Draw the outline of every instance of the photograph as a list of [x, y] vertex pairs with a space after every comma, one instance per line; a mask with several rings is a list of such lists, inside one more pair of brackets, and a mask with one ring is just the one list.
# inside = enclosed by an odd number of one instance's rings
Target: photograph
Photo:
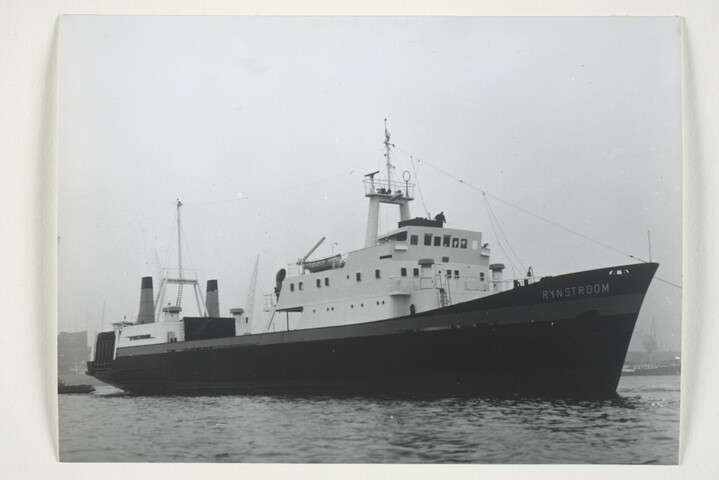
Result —
[[61, 15], [58, 33], [58, 129], [57, 336], [59, 460], [63, 462], [422, 464], [678, 464], [682, 347], [682, 23], [678, 17], [260, 16]]

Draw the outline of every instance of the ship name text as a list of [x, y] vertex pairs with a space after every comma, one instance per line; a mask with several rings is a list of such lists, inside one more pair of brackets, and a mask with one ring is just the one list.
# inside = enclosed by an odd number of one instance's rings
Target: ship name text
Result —
[[542, 300], [548, 300], [580, 296], [593, 295], [609, 292], [609, 283], [598, 284], [593, 284], [567, 287], [542, 291]]

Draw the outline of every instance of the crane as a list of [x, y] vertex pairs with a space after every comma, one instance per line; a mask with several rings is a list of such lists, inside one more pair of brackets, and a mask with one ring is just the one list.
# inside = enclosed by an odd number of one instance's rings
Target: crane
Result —
[[248, 294], [246, 304], [246, 309], [248, 320], [248, 322], [251, 321], [254, 316], [254, 309], [256, 286], [258, 272], [259, 262], [260, 257], [258, 255], [254, 266], [252, 275], [250, 285], [248, 289]]
[[657, 351], [658, 347], [656, 340], [656, 328], [655, 317], [652, 320], [652, 326], [650, 331], [648, 335], [635, 331], [634, 333], [642, 339], [642, 344], [646, 352], [651, 353]]
[[297, 261], [297, 265], [303, 265], [304, 263], [307, 259], [324, 241], [326, 237], [323, 236], [310, 250], [305, 256]]

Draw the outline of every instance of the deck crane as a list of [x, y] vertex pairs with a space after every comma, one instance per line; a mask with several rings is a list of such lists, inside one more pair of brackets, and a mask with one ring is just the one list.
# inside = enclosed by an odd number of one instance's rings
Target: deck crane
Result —
[[297, 265], [298, 265], [302, 266], [307, 259], [324, 241], [326, 237], [323, 236], [309, 251], [303, 258], [299, 259], [298, 258]]

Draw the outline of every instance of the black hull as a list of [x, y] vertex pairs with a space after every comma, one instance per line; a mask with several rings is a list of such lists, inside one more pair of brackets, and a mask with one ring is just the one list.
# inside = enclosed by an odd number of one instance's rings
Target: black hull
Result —
[[101, 368], [90, 361], [89, 374], [134, 394], [241, 394], [330, 393], [353, 394], [418, 392], [446, 394], [465, 393], [503, 393], [600, 396], [614, 394], [640, 307], [657, 264], [641, 264], [559, 276], [480, 299], [412, 316], [363, 324], [119, 349], [115, 360]]

